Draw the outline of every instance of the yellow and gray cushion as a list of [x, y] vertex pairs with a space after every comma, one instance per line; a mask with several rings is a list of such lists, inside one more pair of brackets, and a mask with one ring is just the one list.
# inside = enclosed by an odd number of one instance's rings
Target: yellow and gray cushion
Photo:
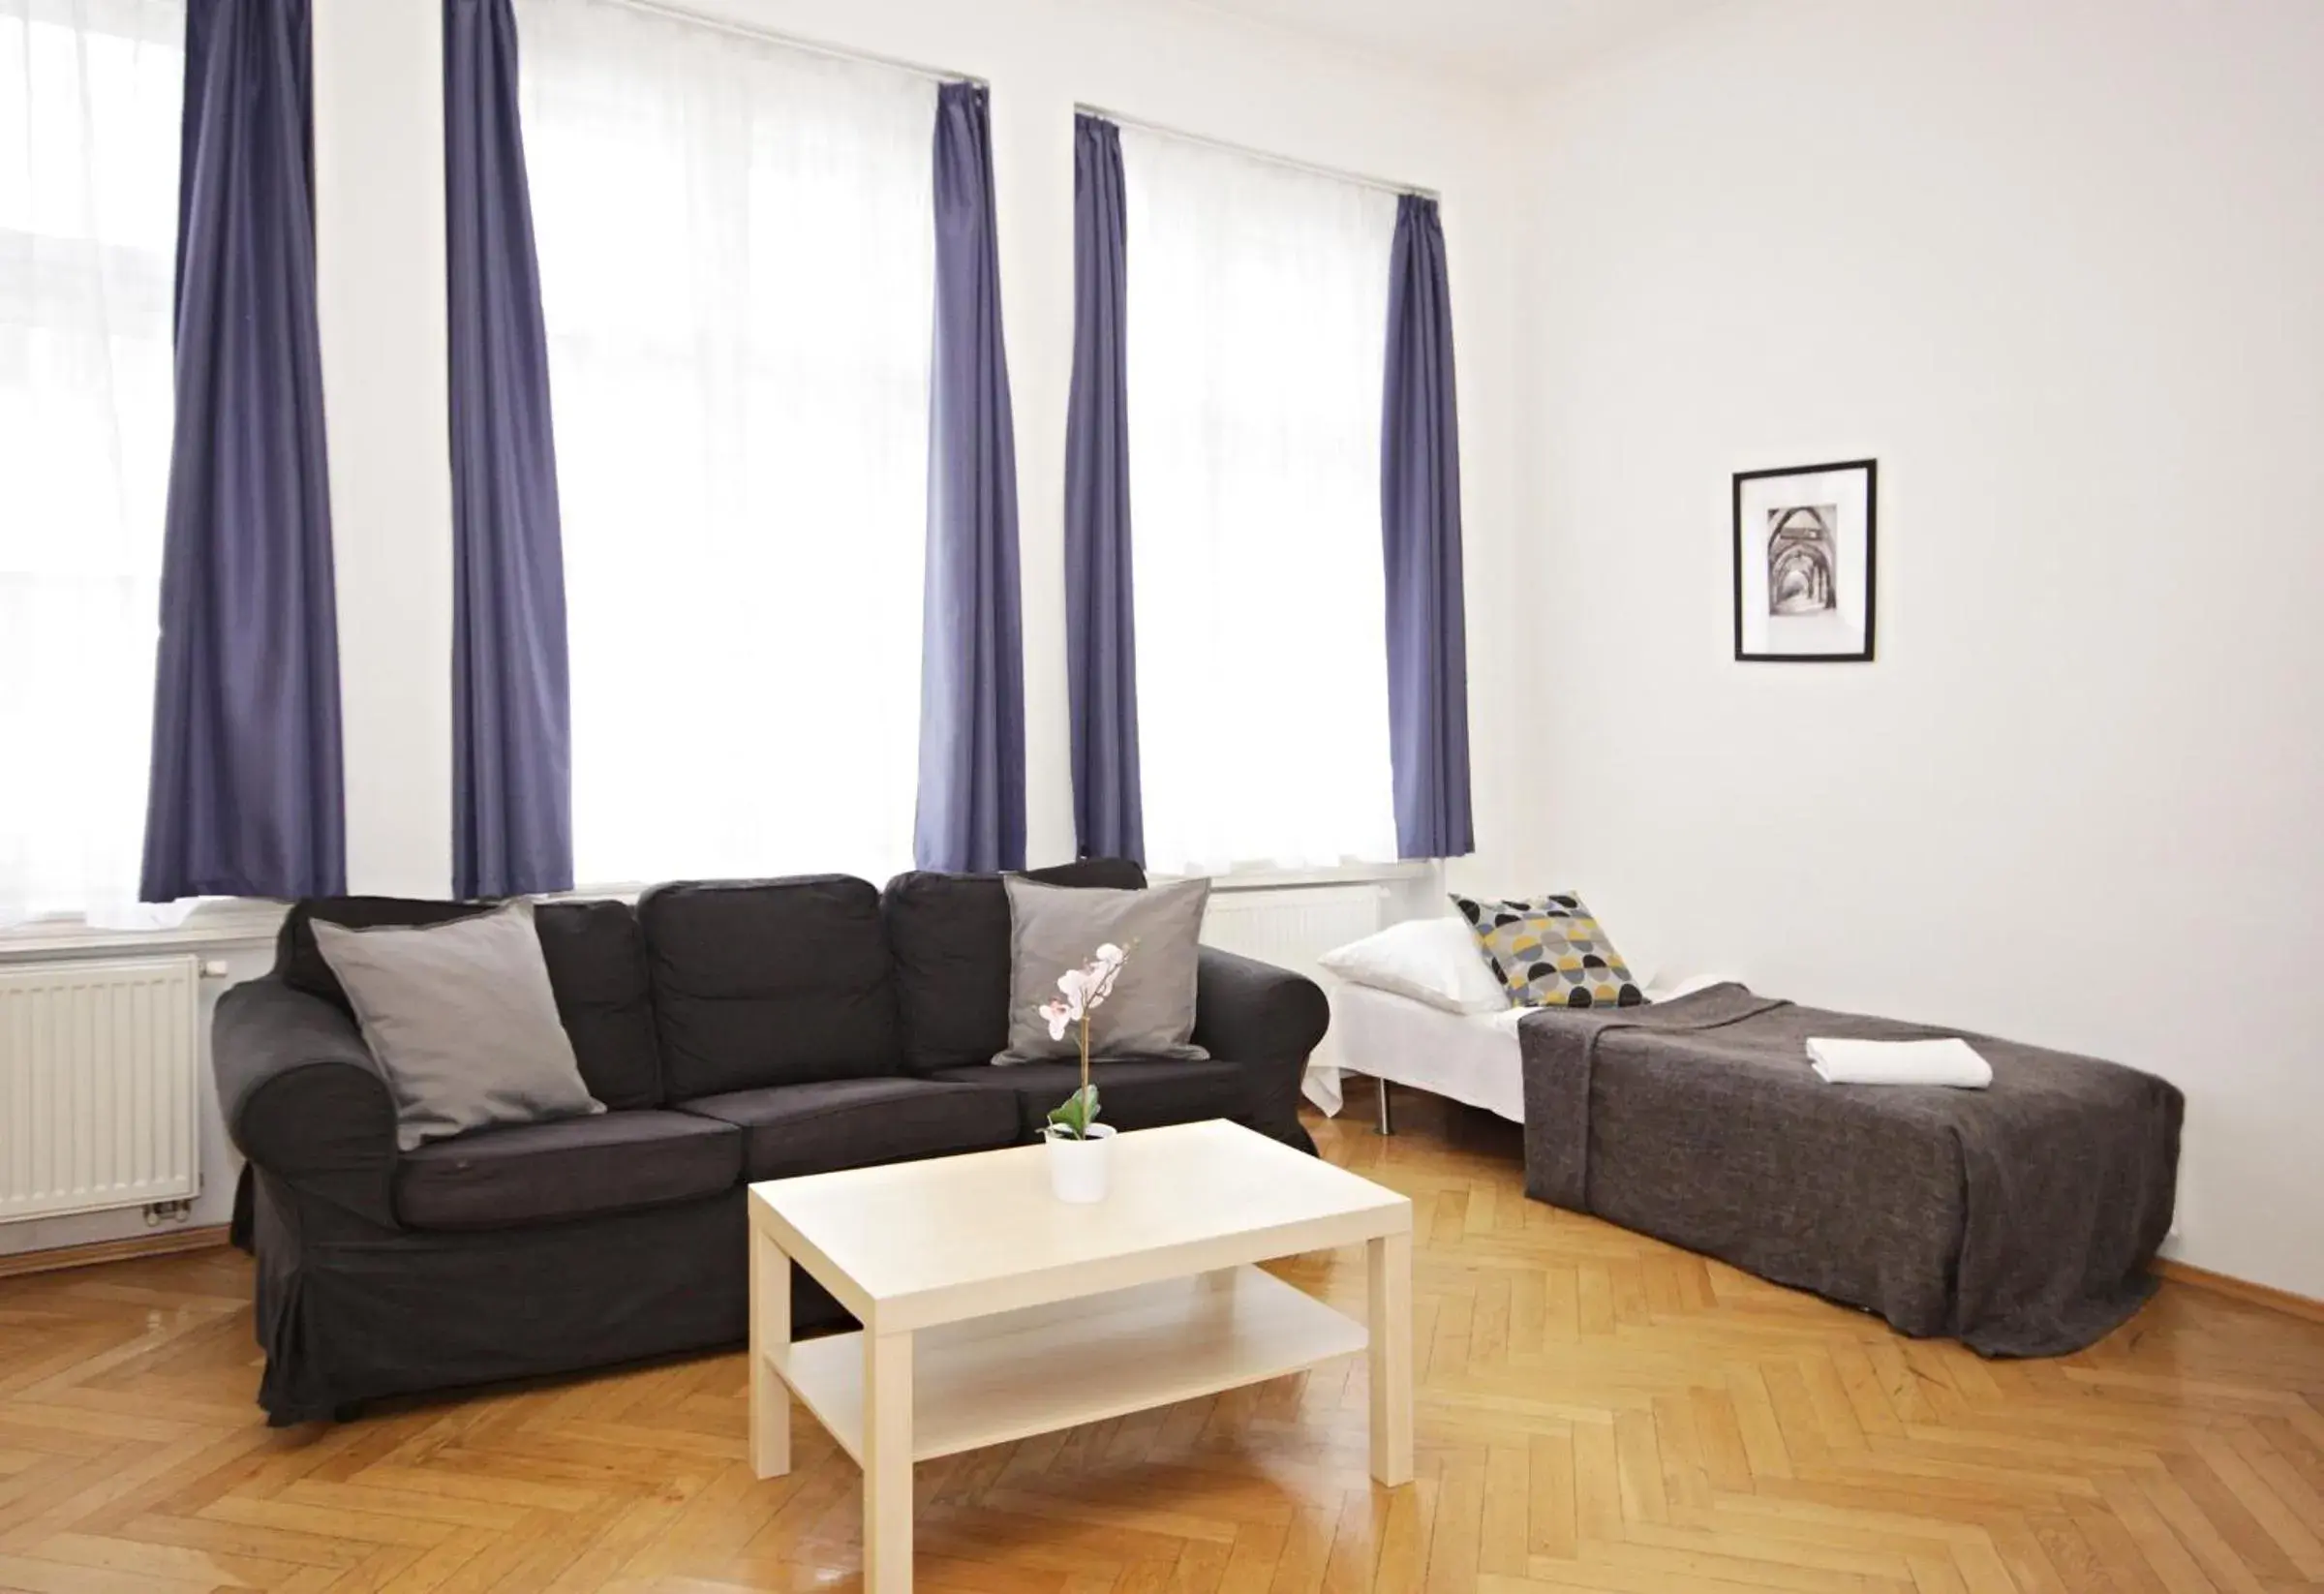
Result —
[[1527, 901], [1476, 900], [1454, 895], [1452, 900], [1469, 925], [1488, 965], [1517, 1006], [1589, 1008], [1637, 1005], [1646, 1000], [1636, 979], [1588, 908], [1574, 895], [1553, 895]]

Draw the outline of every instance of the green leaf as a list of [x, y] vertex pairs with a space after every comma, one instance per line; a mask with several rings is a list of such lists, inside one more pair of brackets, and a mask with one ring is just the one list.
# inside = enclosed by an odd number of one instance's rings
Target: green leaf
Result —
[[1088, 1139], [1088, 1129], [1095, 1122], [1099, 1113], [1098, 1090], [1093, 1085], [1077, 1090], [1065, 1102], [1046, 1115], [1048, 1123], [1065, 1129], [1076, 1139]]

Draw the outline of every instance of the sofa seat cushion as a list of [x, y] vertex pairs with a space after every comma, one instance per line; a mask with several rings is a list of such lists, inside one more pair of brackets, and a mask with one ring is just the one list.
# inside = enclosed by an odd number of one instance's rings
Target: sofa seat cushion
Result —
[[[1100, 1121], [1127, 1131], [1217, 1118], [1239, 1118], [1247, 1114], [1247, 1069], [1220, 1060], [1120, 1059], [1093, 1061], [1090, 1079], [1100, 1094]], [[1038, 1136], [1050, 1111], [1065, 1102], [1080, 1086], [1079, 1059], [998, 1066], [987, 1065], [940, 1070], [932, 1077], [1017, 1099], [1021, 1134]]]
[[1019, 1139], [1019, 1118], [1007, 1096], [962, 1086], [900, 1078], [825, 1081], [765, 1088], [693, 1099], [681, 1104], [683, 1111], [736, 1126], [744, 1133], [747, 1179], [759, 1180], [1005, 1147]]
[[700, 1116], [666, 1110], [636, 1110], [476, 1132], [428, 1144], [400, 1157], [393, 1182], [397, 1213], [406, 1226], [425, 1230], [480, 1230], [566, 1220], [703, 1197], [738, 1183], [743, 1172], [743, 1136], [731, 1126]]

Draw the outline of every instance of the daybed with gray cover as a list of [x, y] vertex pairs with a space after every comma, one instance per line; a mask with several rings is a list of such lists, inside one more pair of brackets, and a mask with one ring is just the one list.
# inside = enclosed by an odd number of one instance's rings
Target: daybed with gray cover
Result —
[[1527, 1194], [1720, 1258], [1763, 1277], [1876, 1312], [1907, 1335], [1956, 1337], [1986, 1356], [2061, 1355], [2094, 1343], [2133, 1314], [2154, 1289], [2147, 1268], [2171, 1224], [2183, 1097], [2169, 1083], [2124, 1066], [1995, 1039], [1968, 1037], [1994, 1071], [1989, 1089], [1828, 1085], [1813, 1072], [1804, 1050], [1809, 1036], [1899, 1040], [1957, 1033], [1905, 1023], [1809, 1009], [1727, 983], [1664, 1003], [1593, 1011], [1540, 1010], [1521, 1021]]

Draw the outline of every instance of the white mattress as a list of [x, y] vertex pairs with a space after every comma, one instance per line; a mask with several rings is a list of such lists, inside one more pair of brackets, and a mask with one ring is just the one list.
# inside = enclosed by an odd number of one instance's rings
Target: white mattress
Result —
[[[1367, 987], [1331, 981], [1327, 987], [1332, 1011], [1330, 1058], [1346, 1069], [1445, 1096], [1522, 1123], [1523, 1111], [1517, 1026], [1526, 1009], [1469, 1015], [1455, 1014], [1408, 997]], [[1328, 1113], [1337, 1113], [1341, 1103], [1337, 1069], [1325, 1062], [1309, 1069], [1306, 1094]]]
[[[1519, 1022], [1530, 1009], [1514, 1008], [1484, 1014], [1458, 1014], [1375, 988], [1326, 980], [1332, 1017], [1329, 1037], [1304, 1081], [1305, 1095], [1327, 1114], [1336, 1114], [1342, 1107], [1340, 1068], [1439, 1094], [1522, 1124], [1524, 1119]], [[1716, 974], [1647, 986], [1651, 998], [1665, 1001], [1724, 980]]]

